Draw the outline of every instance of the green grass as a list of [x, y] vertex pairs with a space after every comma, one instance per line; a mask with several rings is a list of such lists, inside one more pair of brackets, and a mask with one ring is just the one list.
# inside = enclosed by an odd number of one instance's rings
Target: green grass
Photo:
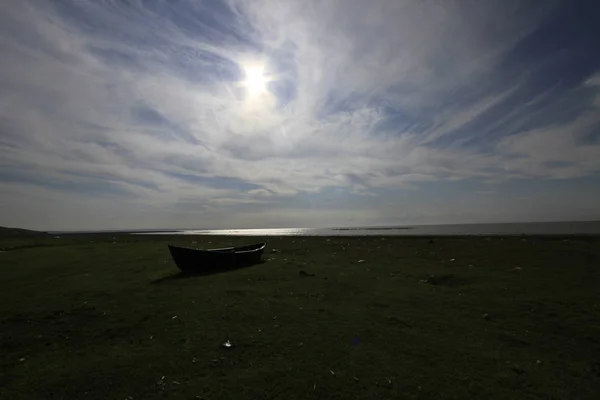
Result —
[[[307, 238], [290, 237], [268, 238], [267, 262], [250, 268], [209, 276], [181, 278], [168, 253], [166, 243], [211, 247], [256, 242], [262, 238], [99, 235], [2, 236], [0, 245], [0, 339], [0, 395], [1, 399], [165, 399], [367, 399], [390, 398], [425, 399], [445, 398], [492, 399], [595, 399], [600, 391], [600, 238], [435, 238], [431, 245], [428, 238]], [[229, 339], [233, 348], [219, 347]], [[301, 269], [316, 276], [300, 276]]]

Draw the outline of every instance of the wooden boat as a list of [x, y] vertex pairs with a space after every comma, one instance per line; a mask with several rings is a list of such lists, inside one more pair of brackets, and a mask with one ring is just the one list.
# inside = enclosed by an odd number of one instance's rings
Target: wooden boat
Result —
[[180, 247], [168, 245], [170, 253], [177, 267], [183, 272], [188, 273], [205, 274], [212, 273], [249, 266], [260, 262], [266, 245], [264, 242], [252, 245], [244, 246], [202, 250]]

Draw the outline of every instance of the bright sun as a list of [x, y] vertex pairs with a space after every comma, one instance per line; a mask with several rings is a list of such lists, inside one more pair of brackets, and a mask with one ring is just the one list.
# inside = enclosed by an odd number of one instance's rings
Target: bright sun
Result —
[[249, 95], [253, 97], [258, 96], [267, 91], [267, 85], [269, 81], [268, 77], [265, 75], [263, 67], [254, 65], [255, 66], [248, 66], [244, 68], [245, 72], [246, 78], [242, 83], [247, 90]]

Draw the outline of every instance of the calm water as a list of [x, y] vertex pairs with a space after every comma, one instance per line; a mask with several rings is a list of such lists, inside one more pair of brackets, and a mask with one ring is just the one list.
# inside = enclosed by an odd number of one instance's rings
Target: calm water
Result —
[[147, 232], [139, 234], [170, 234], [193, 235], [280, 236], [366, 236], [389, 235], [519, 235], [523, 234], [530, 235], [545, 235], [600, 234], [600, 221], [595, 222], [561, 222], [539, 223], [520, 223], [432, 225], [393, 227], [367, 227], [345, 228], [322, 228], [318, 229], [308, 228], [264, 229], [209, 230], [177, 230], [166, 232]]

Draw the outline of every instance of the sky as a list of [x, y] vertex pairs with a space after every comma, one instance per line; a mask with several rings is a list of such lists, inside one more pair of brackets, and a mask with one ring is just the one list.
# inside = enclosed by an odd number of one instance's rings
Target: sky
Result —
[[24, 0], [0, 2], [0, 225], [43, 230], [165, 229], [174, 228], [265, 228], [583, 220], [600, 220], [600, 23], [600, 3], [593, 0], [564, 1], [468, 0], [169, 0]]

